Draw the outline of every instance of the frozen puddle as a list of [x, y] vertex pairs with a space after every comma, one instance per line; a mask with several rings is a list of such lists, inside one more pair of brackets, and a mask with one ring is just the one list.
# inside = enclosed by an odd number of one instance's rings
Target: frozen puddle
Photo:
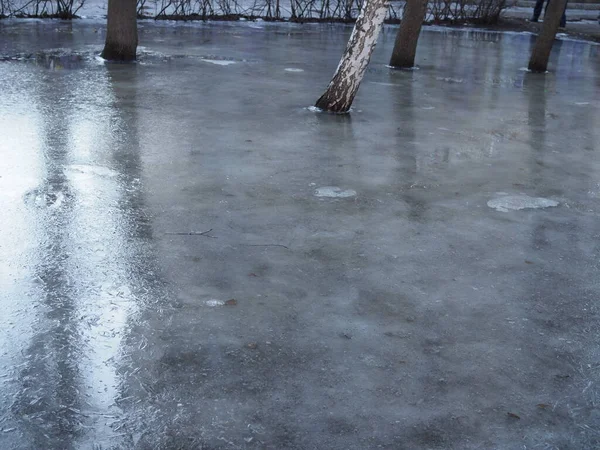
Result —
[[501, 212], [507, 212], [510, 210], [535, 209], [542, 208], [555, 207], [559, 205], [559, 202], [544, 198], [536, 197], [532, 197], [525, 195], [519, 195], [515, 196], [504, 196], [494, 199], [488, 201], [487, 204], [489, 207]]
[[328, 187], [321, 187], [316, 189], [314, 194], [316, 197], [337, 198], [347, 198], [356, 196], [356, 191], [350, 189], [344, 190], [338, 187], [326, 186]]
[[220, 60], [206, 59], [202, 59], [202, 61], [217, 65], [226, 66], [231, 65], [236, 63], [235, 61], [225, 60]]

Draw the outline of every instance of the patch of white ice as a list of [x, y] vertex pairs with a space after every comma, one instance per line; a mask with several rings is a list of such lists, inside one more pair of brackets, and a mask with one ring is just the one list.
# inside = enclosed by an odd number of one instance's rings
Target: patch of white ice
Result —
[[447, 77], [436, 77], [436, 80], [440, 81], [444, 81], [450, 83], [463, 83], [464, 80], [459, 78]]
[[231, 65], [236, 63], [235, 61], [225, 60], [218, 60], [206, 59], [202, 59], [202, 61], [217, 65], [226, 66]]
[[225, 302], [221, 300], [215, 299], [211, 299], [206, 301], [205, 302], [206, 305], [211, 307], [224, 306], [225, 304]]
[[489, 207], [501, 212], [507, 212], [511, 210], [533, 209], [542, 208], [555, 207], [559, 205], [559, 202], [549, 199], [537, 197], [532, 197], [525, 195], [515, 195], [513, 196], [503, 196], [488, 201], [487, 204]]
[[289, 72], [304, 72], [304, 69], [296, 68], [285, 68], [284, 71]]
[[338, 187], [328, 186], [325, 187], [321, 187], [316, 189], [314, 193], [315, 197], [338, 198], [345, 198], [352, 197], [356, 196], [357, 192], [351, 189], [343, 190]]

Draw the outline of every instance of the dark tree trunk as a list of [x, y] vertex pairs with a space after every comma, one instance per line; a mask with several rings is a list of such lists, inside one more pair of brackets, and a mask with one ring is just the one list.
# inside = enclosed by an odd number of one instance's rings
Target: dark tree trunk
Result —
[[101, 56], [107, 60], [128, 61], [135, 60], [138, 41], [137, 30], [137, 15], [136, 0], [108, 0], [107, 28], [107, 33], [105, 46]]
[[359, 17], [358, 17], [344, 53], [332, 80], [328, 86], [326, 91], [318, 100], [315, 106], [323, 110], [336, 113], [347, 113], [358, 90], [379, 35], [389, 7], [389, 0], [364, 0]]
[[530, 59], [528, 68], [533, 72], [545, 72], [547, 69], [548, 62], [557, 31], [568, 0], [551, 0], [546, 12], [541, 30], [536, 40]]
[[394, 47], [389, 65], [396, 68], [412, 68], [414, 64], [418, 40], [425, 15], [427, 11], [428, 0], [407, 0], [405, 6], [399, 30], [397, 34]]

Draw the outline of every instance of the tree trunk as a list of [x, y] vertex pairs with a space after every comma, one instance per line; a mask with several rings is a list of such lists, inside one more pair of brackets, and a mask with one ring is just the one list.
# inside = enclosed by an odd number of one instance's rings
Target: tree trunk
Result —
[[546, 72], [552, 47], [563, 13], [564, 13], [567, 0], [551, 0], [546, 12], [541, 30], [536, 40], [530, 59], [528, 68], [533, 72]]
[[418, 40], [421, 29], [427, 10], [428, 0], [407, 0], [405, 6], [400, 27], [396, 37], [394, 47], [389, 65], [395, 68], [412, 68], [414, 64]]
[[101, 56], [107, 60], [128, 61], [135, 60], [138, 41], [137, 30], [137, 17], [136, 0], [108, 0], [107, 28], [107, 33], [105, 46]]
[[315, 106], [323, 110], [336, 113], [347, 113], [358, 90], [379, 35], [389, 7], [389, 0], [364, 0], [362, 7], [344, 53], [334, 75], [325, 92], [318, 100]]

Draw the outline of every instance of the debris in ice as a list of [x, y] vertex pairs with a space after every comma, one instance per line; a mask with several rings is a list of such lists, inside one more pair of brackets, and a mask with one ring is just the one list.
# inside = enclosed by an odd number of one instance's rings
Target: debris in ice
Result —
[[69, 172], [90, 175], [95, 175], [103, 177], [113, 177], [117, 176], [117, 172], [105, 167], [100, 166], [84, 165], [79, 165], [70, 165], [67, 169]]
[[296, 68], [285, 68], [284, 71], [289, 72], [304, 72], [304, 69]]
[[357, 192], [351, 189], [343, 190], [338, 187], [329, 186], [324, 187], [316, 188], [314, 195], [318, 197], [337, 198], [346, 198], [356, 196]]
[[515, 196], [505, 196], [490, 200], [486, 203], [489, 207], [501, 212], [507, 212], [511, 210], [533, 209], [542, 208], [555, 207], [559, 205], [559, 202], [544, 198], [536, 197], [532, 197], [525, 195], [517, 195]]
[[225, 60], [220, 60], [204, 59], [203, 57], [202, 61], [217, 65], [226, 66], [231, 65], [236, 63], [235, 61]]
[[216, 299], [212, 299], [205, 301], [205, 303], [206, 305], [212, 307], [223, 306], [227, 303], [223, 301]]

